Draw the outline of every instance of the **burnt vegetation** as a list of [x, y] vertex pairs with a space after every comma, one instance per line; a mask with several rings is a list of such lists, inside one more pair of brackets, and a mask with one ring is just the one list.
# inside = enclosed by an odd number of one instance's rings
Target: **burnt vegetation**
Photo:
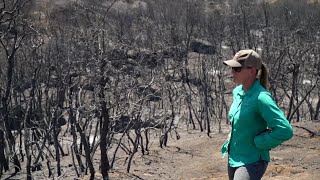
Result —
[[[179, 127], [184, 126], [202, 131], [209, 136], [215, 126], [221, 132], [221, 123], [228, 123], [227, 115], [230, 98], [230, 78], [221, 62], [242, 48], [252, 48], [259, 52], [270, 69], [270, 90], [290, 122], [319, 120], [320, 112], [320, 25], [319, 2], [306, 0], [284, 1], [253, 1], [249, 0], [241, 1], [151, 0], [107, 0], [103, 1], [93, 0], [69, 1], [1, 0], [0, 5], [0, 99], [0, 165], [1, 175], [13, 176], [20, 171], [26, 171], [26, 179], [33, 179], [33, 172], [42, 169], [48, 178], [62, 175], [62, 158], [69, 156], [72, 161], [68, 165], [74, 167], [75, 176], [81, 177], [89, 173], [91, 180], [99, 170], [104, 178], [108, 180], [108, 173], [113, 167], [125, 165], [129, 173], [133, 156], [140, 151], [144, 155], [149, 153], [151, 137], [157, 139], [157, 145], [164, 149], [171, 138], [179, 139]], [[126, 156], [125, 163], [119, 163], [120, 156]], [[99, 165], [94, 161], [98, 153]]]

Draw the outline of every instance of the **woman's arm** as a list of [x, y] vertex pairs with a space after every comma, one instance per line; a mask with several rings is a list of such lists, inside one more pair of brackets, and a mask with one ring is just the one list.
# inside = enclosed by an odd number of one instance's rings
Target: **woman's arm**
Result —
[[266, 92], [261, 92], [258, 98], [258, 110], [262, 118], [266, 121], [267, 125], [270, 130], [266, 133], [261, 133], [255, 137], [254, 141], [256, 145], [259, 149], [271, 149], [276, 147], [285, 141], [291, 139], [293, 135], [293, 131], [292, 127], [281, 110], [272, 98], [270, 93]]

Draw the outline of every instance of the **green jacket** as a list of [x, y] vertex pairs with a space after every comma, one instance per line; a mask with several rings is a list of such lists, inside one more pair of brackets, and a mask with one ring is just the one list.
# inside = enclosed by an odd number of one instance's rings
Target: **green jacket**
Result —
[[[292, 126], [272, 98], [270, 93], [261, 85], [258, 79], [250, 88], [247, 92], [244, 92], [242, 85], [237, 86], [233, 91], [233, 101], [229, 113], [229, 118], [231, 126], [231, 131], [228, 140], [222, 145], [221, 149], [223, 158], [228, 153], [228, 159], [230, 167], [237, 167], [255, 162], [259, 160], [263, 160], [270, 161], [270, 157], [269, 150], [279, 145], [283, 142], [292, 138], [293, 134]], [[271, 133], [261, 133], [267, 129], [271, 129]]]

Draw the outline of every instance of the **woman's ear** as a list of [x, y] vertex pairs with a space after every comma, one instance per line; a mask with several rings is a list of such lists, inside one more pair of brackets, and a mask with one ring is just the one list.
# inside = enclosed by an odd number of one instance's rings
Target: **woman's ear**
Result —
[[252, 76], [257, 77], [258, 72], [257, 69], [253, 68], [250, 68], [250, 74], [252, 74]]

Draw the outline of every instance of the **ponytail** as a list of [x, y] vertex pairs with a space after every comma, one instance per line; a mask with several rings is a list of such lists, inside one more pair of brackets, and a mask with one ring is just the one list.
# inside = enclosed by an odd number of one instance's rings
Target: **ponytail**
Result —
[[258, 71], [257, 75], [257, 79], [259, 79], [262, 86], [267, 90], [269, 90], [268, 72], [268, 70], [266, 66], [266, 64], [262, 63], [261, 69]]

